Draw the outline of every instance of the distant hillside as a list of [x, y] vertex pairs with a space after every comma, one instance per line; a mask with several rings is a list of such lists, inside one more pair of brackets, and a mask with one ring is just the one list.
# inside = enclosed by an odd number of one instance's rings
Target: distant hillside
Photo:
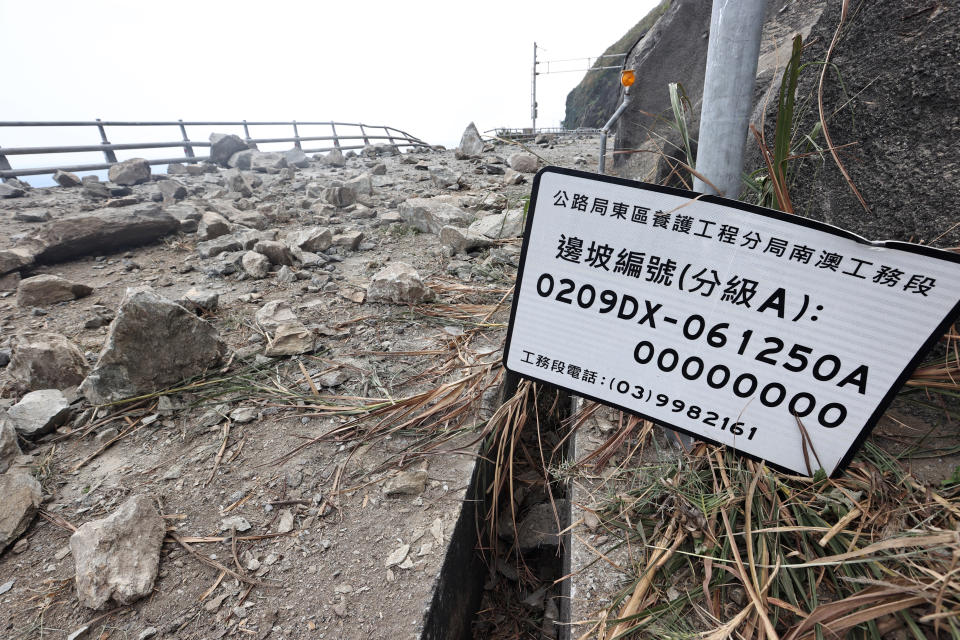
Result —
[[[601, 127], [610, 116], [616, 107], [619, 90], [619, 73], [615, 68], [601, 71], [590, 71], [586, 73], [583, 80], [568, 95], [566, 101], [566, 111], [563, 126], [571, 130], [580, 127]], [[604, 55], [628, 53], [635, 44], [670, 6], [670, 0], [662, 0], [660, 4], [644, 17], [615, 43], [604, 51]], [[600, 58], [592, 67], [607, 66], [620, 61], [612, 58]]]

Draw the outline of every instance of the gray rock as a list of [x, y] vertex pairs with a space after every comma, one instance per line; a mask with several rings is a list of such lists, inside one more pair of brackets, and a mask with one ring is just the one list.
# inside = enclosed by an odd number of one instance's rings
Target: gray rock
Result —
[[19, 285], [21, 278], [18, 272], [13, 272], [0, 277], [0, 292], [15, 291]]
[[352, 188], [345, 186], [335, 186], [324, 189], [321, 195], [321, 200], [338, 208], [343, 208], [356, 202], [356, 193]]
[[75, 561], [77, 594], [82, 605], [98, 610], [112, 600], [121, 605], [129, 604], [151, 593], [158, 571], [160, 551], [165, 533], [165, 524], [148, 497], [134, 496], [122, 504], [114, 513], [103, 519], [89, 522], [81, 526], [70, 538], [70, 548]]
[[47, 274], [43, 274], [23, 279], [20, 283], [17, 290], [17, 303], [19, 307], [45, 306], [61, 302], [78, 299], [91, 294], [93, 289], [87, 285], [73, 282], [58, 276]]
[[265, 230], [269, 226], [270, 222], [266, 216], [257, 211], [240, 211], [230, 217], [230, 221], [236, 224], [259, 230]]
[[25, 248], [13, 248], [0, 250], [0, 276], [23, 268], [32, 265], [34, 261], [34, 252]]
[[291, 284], [297, 281], [297, 277], [295, 273], [291, 270], [289, 266], [282, 266], [279, 270], [276, 275], [276, 281], [282, 283], [287, 284]]
[[288, 166], [286, 158], [282, 153], [266, 153], [257, 151], [251, 156], [250, 169], [254, 171], [263, 173], [276, 172]]
[[333, 149], [323, 158], [323, 162], [328, 165], [334, 167], [344, 167], [346, 164], [346, 159], [340, 149]]
[[80, 178], [76, 174], [59, 170], [58, 170], [53, 174], [53, 179], [59, 186], [67, 188], [80, 186], [82, 182]]
[[305, 153], [300, 149], [294, 148], [289, 150], [282, 152], [288, 167], [306, 168], [309, 167], [309, 161]]
[[219, 295], [216, 291], [195, 288], [191, 288], [176, 302], [180, 305], [194, 312], [213, 312], [217, 310], [219, 301]]
[[268, 257], [260, 253], [251, 250], [246, 252], [243, 256], [241, 262], [243, 270], [251, 277], [257, 279], [265, 278], [270, 272], [271, 263]]
[[22, 454], [17, 438], [16, 432], [12, 423], [0, 414], [0, 474], [4, 473], [13, 465], [16, 458]]
[[275, 300], [265, 304], [255, 315], [255, 319], [260, 327], [269, 332], [274, 332], [282, 325], [290, 325], [300, 322], [290, 306], [285, 300]]
[[407, 263], [397, 261], [390, 264], [375, 274], [367, 288], [367, 300], [372, 301], [381, 301], [402, 304], [413, 304], [433, 299], [434, 295], [433, 290], [426, 286], [415, 269]]
[[304, 251], [315, 253], [327, 250], [332, 245], [332, 233], [327, 227], [314, 226], [302, 229], [298, 231], [292, 232], [286, 237], [287, 245], [292, 248], [296, 247]]
[[430, 166], [428, 169], [431, 180], [436, 187], [444, 189], [450, 188], [455, 189], [459, 188], [459, 184], [461, 175], [444, 166], [438, 165], [436, 166]]
[[363, 174], [349, 180], [345, 184], [346, 187], [354, 191], [355, 195], [373, 195], [372, 177], [368, 174]]
[[13, 216], [15, 220], [22, 222], [35, 223], [50, 221], [52, 217], [48, 211], [44, 210], [29, 209], [15, 212]]
[[11, 359], [7, 371], [20, 389], [29, 391], [43, 389], [65, 389], [74, 387], [82, 382], [89, 368], [81, 351], [63, 335], [51, 333], [27, 333], [13, 338], [11, 343], [12, 349]]
[[27, 439], [36, 439], [51, 432], [66, 421], [70, 414], [70, 404], [66, 397], [59, 389], [44, 389], [28, 393], [17, 403], [10, 408], [7, 413], [7, 420], [13, 427], [18, 434]]
[[258, 241], [253, 249], [256, 252], [265, 255], [274, 265], [294, 265], [295, 259], [290, 249], [284, 244], [278, 241]]
[[108, 179], [112, 182], [119, 185], [128, 186], [136, 185], [150, 180], [151, 176], [151, 167], [147, 160], [143, 158], [134, 158], [111, 165], [108, 171]]
[[244, 197], [251, 197], [254, 187], [252, 183], [244, 173], [236, 169], [231, 169], [224, 173], [225, 184], [229, 191], [238, 193]]
[[298, 322], [279, 325], [263, 354], [269, 357], [292, 356], [314, 351], [316, 347], [316, 340], [313, 332]]
[[383, 488], [385, 495], [391, 497], [402, 495], [415, 496], [421, 494], [425, 490], [428, 473], [424, 470], [417, 470], [413, 471], [403, 471], [388, 479]]
[[521, 173], [536, 173], [538, 164], [538, 160], [536, 156], [526, 153], [519, 152], [511, 155], [508, 160], [510, 168]]
[[201, 374], [211, 367], [219, 364], [226, 350], [214, 327], [186, 309], [147, 288], [128, 289], [107, 335], [104, 347], [95, 366], [81, 385], [81, 391], [92, 404], [101, 404], [159, 390], [188, 378]]
[[180, 222], [179, 231], [186, 233], [192, 233], [198, 230], [201, 213], [194, 205], [187, 203], [179, 203], [181, 204], [169, 205], [164, 210]]
[[461, 208], [434, 198], [411, 198], [400, 204], [399, 213], [401, 217], [407, 224], [424, 232], [438, 234], [444, 226], [466, 227], [474, 220], [474, 216]]
[[477, 156], [483, 153], [484, 144], [478, 130], [472, 121], [464, 131], [459, 145], [456, 150], [456, 156], [461, 159]]
[[276, 230], [268, 230], [264, 231], [256, 230], [244, 231], [235, 235], [241, 243], [244, 250], [252, 250], [257, 243], [263, 241], [271, 241], [276, 240]]
[[91, 199], [98, 200], [107, 199], [111, 197], [110, 189], [104, 184], [97, 181], [93, 181], [89, 182], [83, 182], [82, 195]]
[[372, 176], [382, 176], [387, 174], [387, 168], [385, 164], [380, 162], [372, 166], [370, 172]]
[[243, 149], [231, 155], [227, 162], [227, 166], [231, 168], [235, 168], [243, 170], [250, 170], [253, 156], [260, 151], [252, 149]]
[[244, 246], [240, 239], [233, 235], [226, 235], [204, 242], [197, 243], [197, 250], [200, 256], [204, 258], [211, 258], [226, 252], [234, 252], [243, 250]]
[[503, 184], [507, 186], [515, 185], [519, 185], [525, 182], [525, 179], [523, 174], [512, 169], [509, 169], [504, 172]]
[[7, 182], [0, 182], [0, 198], [17, 198], [25, 195], [25, 190], [22, 188]]
[[172, 179], [158, 181], [158, 189], [164, 201], [176, 201], [184, 199], [188, 194], [186, 187], [179, 181]]
[[467, 230], [493, 239], [502, 239], [519, 237], [523, 234], [525, 222], [525, 216], [522, 209], [513, 209], [500, 214], [495, 214], [483, 217], [471, 224]]
[[340, 246], [352, 251], [356, 251], [364, 240], [364, 235], [362, 231], [350, 231], [333, 236], [332, 243], [335, 246]]
[[531, 551], [542, 546], [557, 547], [560, 543], [560, 531], [566, 528], [569, 519], [570, 505], [566, 499], [557, 499], [553, 503], [549, 502], [534, 505], [522, 519], [517, 530], [517, 546], [522, 552]]
[[33, 520], [42, 502], [42, 492], [40, 484], [29, 474], [16, 472], [0, 475], [0, 496], [4, 496], [0, 503], [0, 551], [2, 551], [25, 532]]
[[491, 246], [493, 242], [490, 238], [470, 230], [450, 226], [446, 226], [441, 229], [439, 236], [442, 244], [452, 249], [454, 254]]
[[232, 155], [243, 150], [248, 149], [248, 145], [240, 138], [233, 134], [211, 133], [209, 140], [211, 144], [210, 149], [210, 162], [224, 166], [226, 166]]
[[197, 228], [197, 240], [204, 242], [229, 234], [231, 230], [231, 222], [216, 212], [210, 211], [206, 211], [201, 216]]
[[151, 203], [118, 209], [103, 209], [86, 214], [54, 220], [43, 225], [31, 239], [41, 247], [34, 257], [36, 261], [42, 263], [58, 262], [95, 253], [106, 253], [130, 246], [146, 244], [179, 229], [179, 221], [156, 204]]

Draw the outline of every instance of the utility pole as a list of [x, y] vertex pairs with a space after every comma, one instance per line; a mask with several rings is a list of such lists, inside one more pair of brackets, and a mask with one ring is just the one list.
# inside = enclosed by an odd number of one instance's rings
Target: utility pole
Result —
[[739, 193], [747, 128], [755, 85], [761, 35], [766, 5], [765, 0], [713, 0], [696, 168], [716, 189], [712, 188], [699, 178], [694, 179], [694, 190], [735, 199]]
[[531, 81], [531, 108], [532, 130], [536, 132], [537, 105], [536, 98], [536, 87], [537, 65], [537, 45], [534, 41], [533, 50], [533, 63]]

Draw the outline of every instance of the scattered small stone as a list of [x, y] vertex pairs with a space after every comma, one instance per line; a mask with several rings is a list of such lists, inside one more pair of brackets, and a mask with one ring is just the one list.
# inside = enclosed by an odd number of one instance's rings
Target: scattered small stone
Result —
[[65, 389], [74, 387], [84, 380], [89, 367], [81, 351], [63, 335], [51, 333], [28, 333], [13, 337], [11, 358], [7, 371], [18, 387], [24, 390], [53, 389]]
[[393, 566], [399, 565], [406, 559], [410, 549], [410, 544], [403, 544], [388, 555], [385, 564], [386, 568], [389, 568]]
[[0, 495], [4, 496], [0, 503], [0, 552], [20, 537], [27, 529], [33, 520], [42, 501], [42, 493], [40, 484], [29, 474], [20, 472], [8, 472], [0, 476]]
[[423, 470], [416, 470], [414, 471], [403, 471], [388, 479], [384, 486], [384, 492], [387, 496], [410, 495], [420, 495], [425, 489], [426, 483], [428, 476], [427, 472]]
[[22, 437], [29, 439], [35, 439], [51, 432], [66, 421], [70, 413], [70, 403], [61, 391], [56, 389], [47, 389], [34, 391], [26, 394], [21, 400], [10, 408], [7, 413], [7, 420]]
[[279, 514], [279, 520], [277, 528], [277, 533], [288, 533], [294, 529], [294, 517], [289, 509], [282, 509]]
[[425, 285], [417, 271], [407, 263], [397, 261], [392, 263], [374, 275], [367, 289], [367, 298], [371, 301], [378, 301], [391, 302], [399, 304], [415, 304], [420, 302], [432, 300], [434, 296], [434, 291]]
[[228, 532], [232, 530], [239, 532], [245, 532], [251, 529], [251, 524], [246, 519], [241, 516], [231, 516], [221, 520], [220, 527], [220, 532]]
[[0, 595], [4, 594], [11, 590], [16, 580], [14, 579], [4, 583], [0, 586]]
[[133, 158], [112, 165], [109, 169], [108, 174], [108, 179], [112, 182], [118, 185], [129, 186], [139, 184], [150, 180], [151, 176], [151, 168], [149, 162], [143, 158]]
[[229, 416], [232, 421], [237, 424], [246, 424], [252, 422], [257, 419], [259, 413], [255, 409], [247, 407], [241, 407], [230, 412]]
[[20, 283], [17, 290], [17, 304], [21, 307], [47, 306], [60, 302], [75, 300], [91, 294], [93, 289], [86, 284], [76, 283], [55, 275], [42, 274], [23, 279]]

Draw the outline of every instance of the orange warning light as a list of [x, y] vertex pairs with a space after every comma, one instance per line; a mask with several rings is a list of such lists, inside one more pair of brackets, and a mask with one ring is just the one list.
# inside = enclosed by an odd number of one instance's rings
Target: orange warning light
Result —
[[631, 69], [622, 70], [620, 80], [621, 84], [625, 87], [629, 87], [633, 85], [636, 79], [635, 75], [635, 71]]

